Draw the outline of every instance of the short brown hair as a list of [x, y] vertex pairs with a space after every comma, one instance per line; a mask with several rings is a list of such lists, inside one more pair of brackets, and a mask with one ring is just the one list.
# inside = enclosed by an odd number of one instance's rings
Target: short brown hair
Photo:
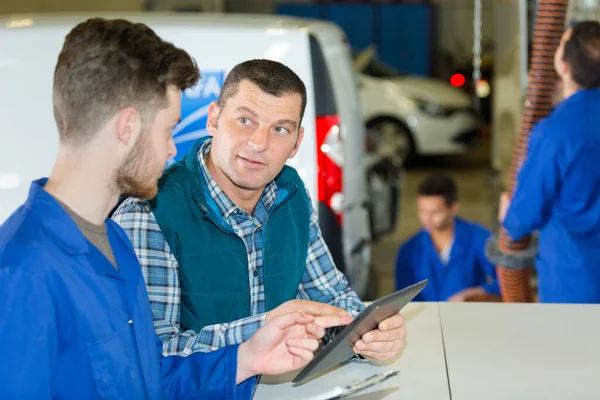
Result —
[[186, 52], [163, 40], [146, 25], [121, 19], [109, 20], [94, 18], [79, 24], [67, 35], [55, 69], [53, 93], [54, 113], [59, 132], [61, 142], [79, 143], [86, 140], [102, 126], [110, 117], [123, 108], [134, 107], [140, 112], [143, 122], [147, 123], [159, 109], [167, 106], [167, 85], [175, 85], [180, 91], [193, 86], [199, 80], [199, 72], [195, 62]]
[[568, 64], [571, 69], [571, 74], [573, 81], [583, 89], [588, 89], [600, 87], [600, 22], [590, 20], [576, 23], [572, 28], [572, 32], [564, 47], [563, 61]]
[[219, 108], [223, 108], [228, 99], [235, 95], [239, 87], [240, 82], [246, 80], [257, 86], [264, 92], [277, 97], [290, 94], [299, 94], [301, 97], [301, 105], [300, 120], [302, 120], [306, 106], [307, 98], [305, 85], [295, 72], [283, 64], [278, 62], [264, 59], [256, 59], [243, 62], [235, 66], [228, 74], [223, 84], [218, 101]]
[[427, 177], [419, 184], [418, 191], [418, 196], [438, 196], [443, 198], [447, 206], [451, 206], [458, 201], [458, 197], [457, 188], [455, 182], [451, 177], [441, 173], [435, 173]]

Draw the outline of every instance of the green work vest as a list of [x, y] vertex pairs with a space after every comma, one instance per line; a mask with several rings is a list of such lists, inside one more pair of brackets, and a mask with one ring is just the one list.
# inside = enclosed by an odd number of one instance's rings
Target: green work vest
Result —
[[[250, 277], [246, 246], [242, 240], [223, 219], [202, 176], [200, 162], [197, 155], [206, 138], [197, 141], [185, 157], [168, 168], [159, 181], [159, 193], [149, 204], [165, 238], [178, 262], [181, 289], [180, 318], [181, 329], [199, 331], [209, 325], [230, 322], [250, 316]], [[270, 310], [295, 297], [305, 269], [310, 237], [310, 218], [311, 204], [301, 179], [293, 168], [286, 166], [275, 179], [278, 190], [278, 197], [262, 229], [263, 239], [263, 263], [266, 312]]]

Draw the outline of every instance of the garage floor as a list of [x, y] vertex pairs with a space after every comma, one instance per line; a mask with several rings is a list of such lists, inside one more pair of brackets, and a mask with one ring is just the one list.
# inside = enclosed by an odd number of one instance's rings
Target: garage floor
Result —
[[459, 199], [461, 208], [459, 215], [467, 219], [481, 223], [490, 229], [496, 229], [495, 222], [497, 195], [492, 195], [495, 181], [492, 177], [490, 159], [491, 149], [489, 139], [465, 155], [422, 160], [416, 165], [407, 168], [404, 180], [400, 206], [400, 218], [394, 232], [378, 240], [373, 246], [372, 257], [379, 296], [387, 295], [394, 290], [394, 261], [398, 246], [420, 228], [416, 213], [416, 198], [417, 188], [421, 180], [429, 174], [438, 171], [444, 171], [453, 177], [457, 182]]

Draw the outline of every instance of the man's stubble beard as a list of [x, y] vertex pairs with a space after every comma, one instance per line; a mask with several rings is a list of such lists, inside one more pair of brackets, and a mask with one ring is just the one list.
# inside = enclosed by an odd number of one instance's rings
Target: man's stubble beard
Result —
[[129, 197], [134, 197], [146, 200], [154, 198], [158, 190], [157, 184], [158, 180], [153, 176], [148, 179], [146, 171], [152, 164], [152, 156], [150, 153], [149, 136], [149, 132], [141, 132], [140, 136], [132, 151], [127, 157], [123, 164], [115, 171], [113, 182], [115, 187], [119, 194]]

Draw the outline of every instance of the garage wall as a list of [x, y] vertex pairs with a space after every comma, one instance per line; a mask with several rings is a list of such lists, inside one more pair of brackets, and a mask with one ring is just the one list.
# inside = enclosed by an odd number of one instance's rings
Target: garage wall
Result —
[[570, 0], [568, 12], [567, 21], [576, 20], [583, 20], [587, 19], [600, 20], [600, 0]]
[[0, 15], [26, 13], [68, 12], [91, 11], [89, 12], [116, 11], [137, 11], [142, 9], [144, 0], [45, 0], [0, 0]]
[[[474, 26], [473, 28], [474, 8], [474, 0], [439, 0], [436, 5], [437, 11], [437, 40], [438, 48], [457, 56], [468, 58], [472, 56]], [[488, 42], [493, 41], [494, 25], [493, 6], [492, 1], [488, 0], [482, 0], [482, 42]]]
[[[311, 3], [315, 0], [103, 0], [0, 0], [0, 14], [58, 12], [95, 11], [139, 11], [147, 8], [158, 11], [164, 11], [178, 9], [192, 9], [215, 12], [226, 11], [240, 13], [271, 13], [277, 3]], [[473, 27], [471, 22], [473, 17], [473, 0], [437, 0], [437, 18], [436, 41], [440, 50], [457, 57], [469, 57], [472, 51], [473, 39]], [[491, 0], [483, 0], [483, 24], [482, 28], [483, 40], [487, 41], [493, 39], [493, 18]]]
[[267, 14], [272, 13], [276, 5], [280, 3], [294, 3], [298, 4], [307, 3], [305, 4], [316, 3], [312, 0], [226, 0], [227, 10], [231, 12], [250, 13], [258, 13]]
[[494, 60], [494, 78], [493, 87], [502, 89], [494, 91], [493, 118], [493, 127], [492, 162], [495, 169], [501, 172], [501, 181], [505, 186], [508, 182], [510, 167], [514, 145], [519, 132], [524, 96], [520, 65], [521, 59], [519, 33], [519, 5], [508, 2], [496, 2], [494, 6], [494, 13], [496, 33], [496, 48]]
[[[473, 0], [436, 0], [436, 27], [434, 40], [440, 53], [445, 53], [455, 58], [468, 60], [472, 57], [473, 39]], [[316, 3], [312, 0], [226, 0], [226, 9], [232, 12], [251, 13], [271, 13], [278, 3]], [[493, 9], [491, 0], [483, 0], [482, 21], [482, 42], [489, 42], [493, 40]]]
[[173, 11], [177, 10], [184, 11], [221, 12], [224, 12], [226, 1], [224, 0], [145, 0], [146, 9], [157, 11]]

